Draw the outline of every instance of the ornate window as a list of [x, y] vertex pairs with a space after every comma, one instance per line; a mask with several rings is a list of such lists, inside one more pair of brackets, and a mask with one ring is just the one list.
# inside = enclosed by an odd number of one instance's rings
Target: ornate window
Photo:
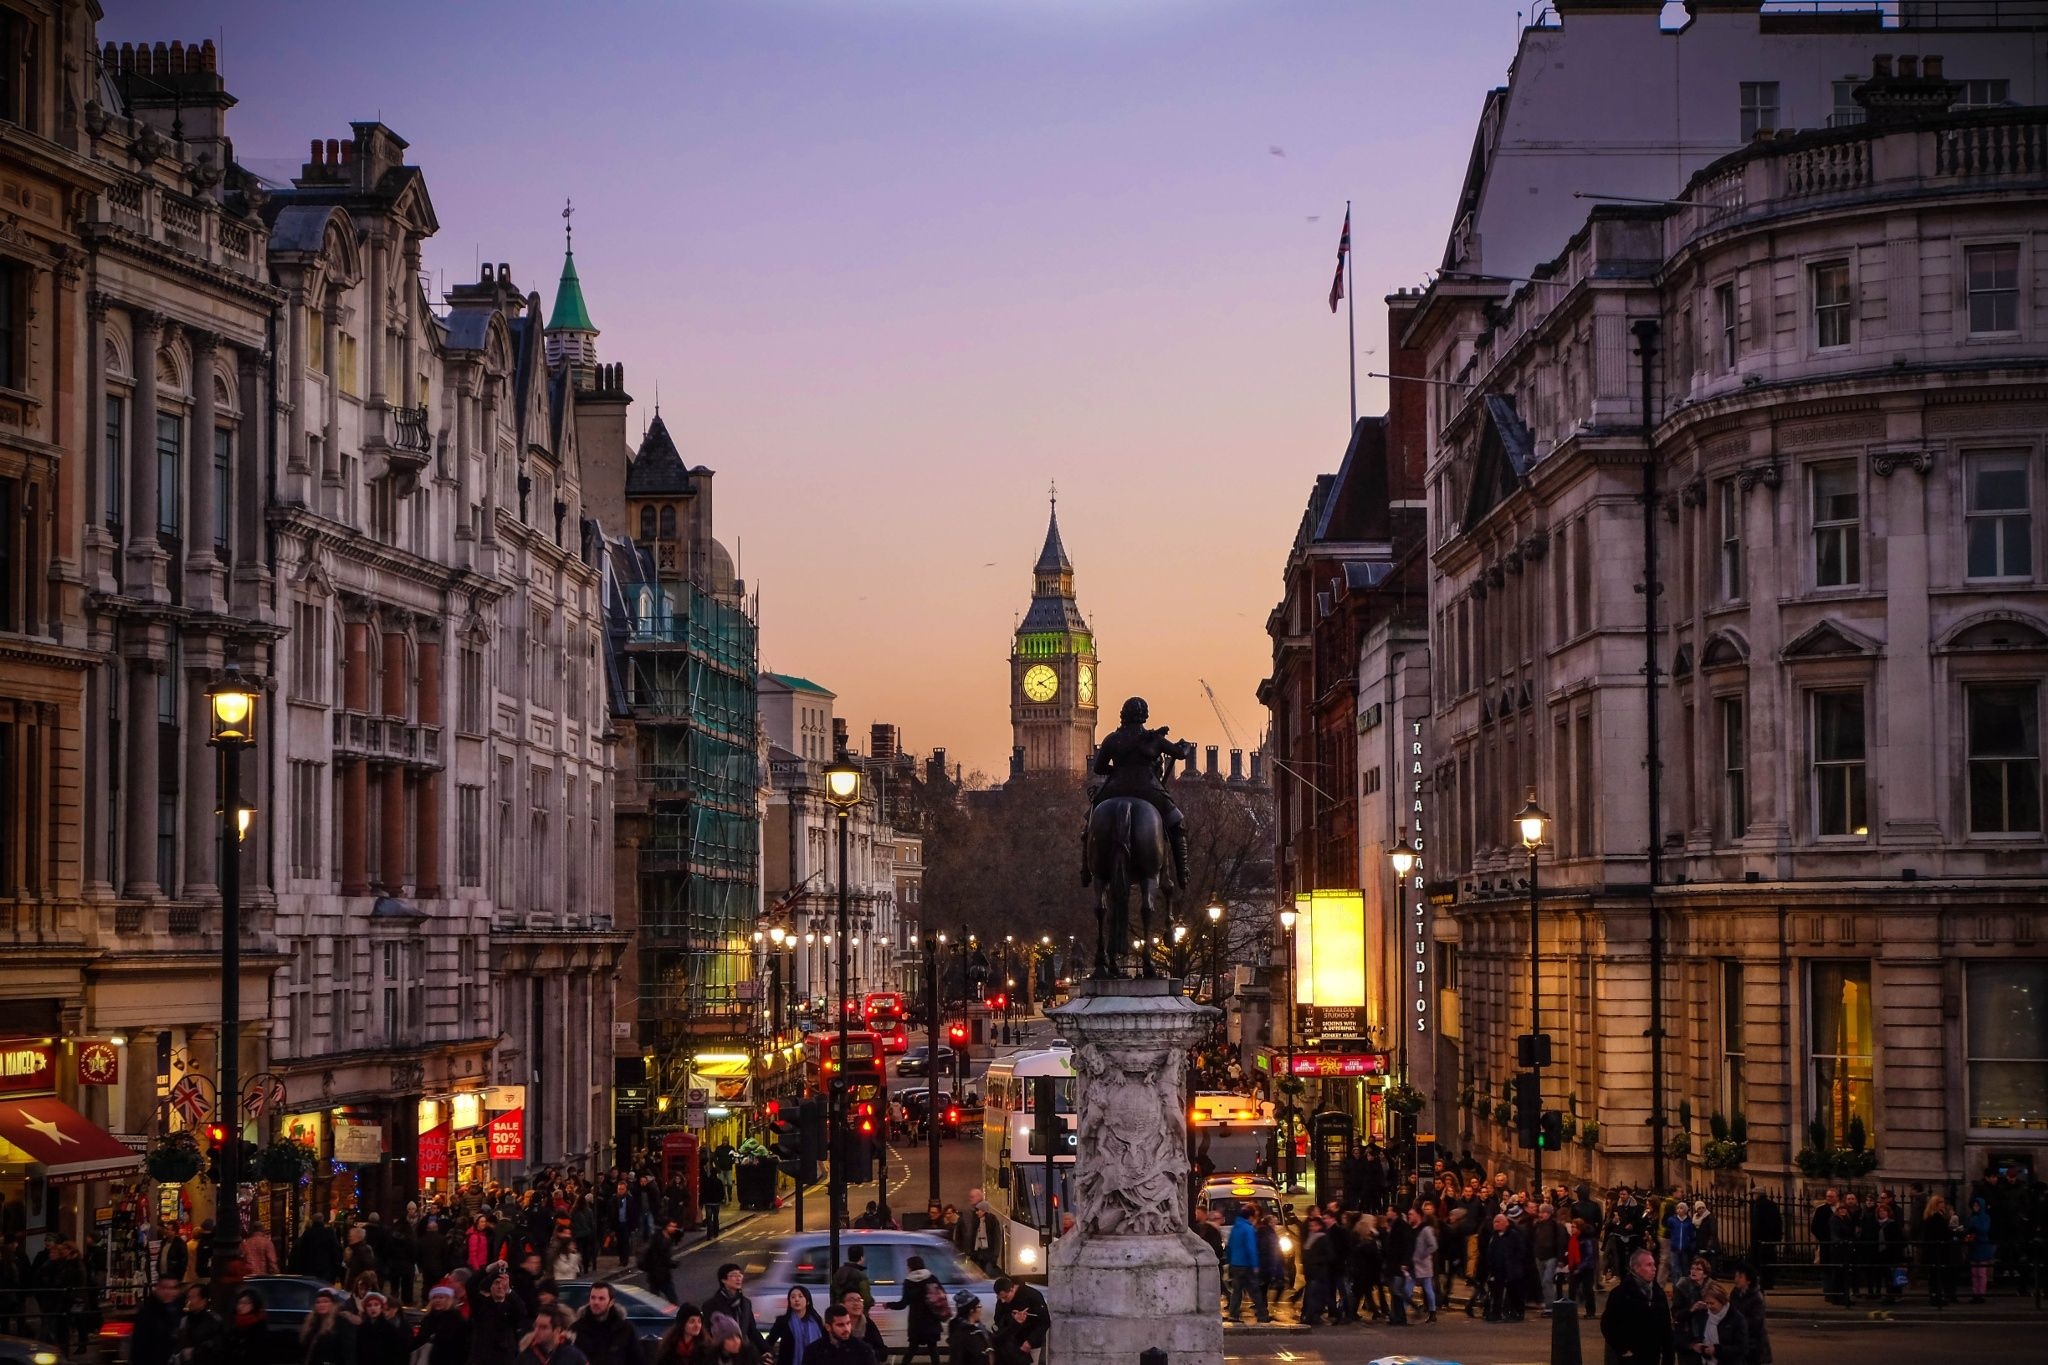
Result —
[[1868, 837], [1866, 737], [1864, 693], [1861, 688], [1811, 692], [1809, 744], [1814, 826], [1817, 837]]
[[1853, 342], [1852, 296], [1849, 262], [1838, 260], [1810, 266], [1810, 282], [1814, 329], [1814, 345], [1820, 349], [1847, 347]]

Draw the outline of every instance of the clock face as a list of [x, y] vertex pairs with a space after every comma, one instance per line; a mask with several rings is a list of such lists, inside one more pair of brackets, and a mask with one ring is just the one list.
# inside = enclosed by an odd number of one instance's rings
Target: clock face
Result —
[[1058, 676], [1049, 665], [1034, 665], [1025, 673], [1022, 685], [1025, 696], [1033, 702], [1045, 702], [1051, 700], [1058, 690]]
[[1084, 705], [1092, 705], [1095, 700], [1095, 676], [1093, 666], [1084, 663], [1079, 666], [1077, 685], [1078, 700]]

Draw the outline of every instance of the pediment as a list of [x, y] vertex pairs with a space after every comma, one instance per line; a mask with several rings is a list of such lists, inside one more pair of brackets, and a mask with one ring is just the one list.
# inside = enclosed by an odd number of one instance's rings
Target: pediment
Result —
[[1474, 526], [1493, 508], [1524, 486], [1534, 462], [1533, 440], [1517, 411], [1511, 396], [1488, 393], [1482, 397], [1479, 437], [1462, 525], [1468, 528]]
[[1944, 651], [1992, 651], [2033, 650], [2048, 647], [2048, 631], [2040, 622], [2016, 612], [1996, 611], [1973, 616], [1948, 634], [1938, 647]]
[[1788, 643], [1781, 652], [1786, 660], [1838, 657], [1872, 657], [1881, 652], [1879, 643], [1835, 620], [1823, 620]]
[[1716, 633], [1709, 638], [1701, 652], [1699, 666], [1703, 671], [1721, 668], [1747, 667], [1749, 652], [1748, 642], [1737, 632], [1724, 630]]

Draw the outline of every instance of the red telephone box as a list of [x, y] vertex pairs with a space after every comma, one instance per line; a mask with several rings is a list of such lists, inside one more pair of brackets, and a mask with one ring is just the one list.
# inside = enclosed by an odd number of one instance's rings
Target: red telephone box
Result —
[[699, 1218], [700, 1141], [693, 1132], [672, 1131], [663, 1135], [661, 1146], [664, 1184], [673, 1184], [679, 1179], [684, 1193], [684, 1215], [682, 1221], [684, 1228], [695, 1227]]

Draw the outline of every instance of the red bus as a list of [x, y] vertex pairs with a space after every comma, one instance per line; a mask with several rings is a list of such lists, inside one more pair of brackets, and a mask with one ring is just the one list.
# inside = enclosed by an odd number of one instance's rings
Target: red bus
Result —
[[[872, 1030], [849, 1030], [846, 1035], [847, 1071], [849, 1080], [856, 1085], [867, 1083], [881, 1085], [883, 1078], [884, 1054], [881, 1038]], [[838, 1064], [838, 1035], [836, 1031], [825, 1030], [807, 1034], [804, 1041], [806, 1069], [811, 1085], [821, 1092], [825, 1091]]]
[[899, 992], [870, 992], [863, 998], [862, 1013], [864, 1021], [871, 1027], [880, 1030], [887, 1026], [902, 1023], [905, 1018], [905, 1008], [902, 996]]

